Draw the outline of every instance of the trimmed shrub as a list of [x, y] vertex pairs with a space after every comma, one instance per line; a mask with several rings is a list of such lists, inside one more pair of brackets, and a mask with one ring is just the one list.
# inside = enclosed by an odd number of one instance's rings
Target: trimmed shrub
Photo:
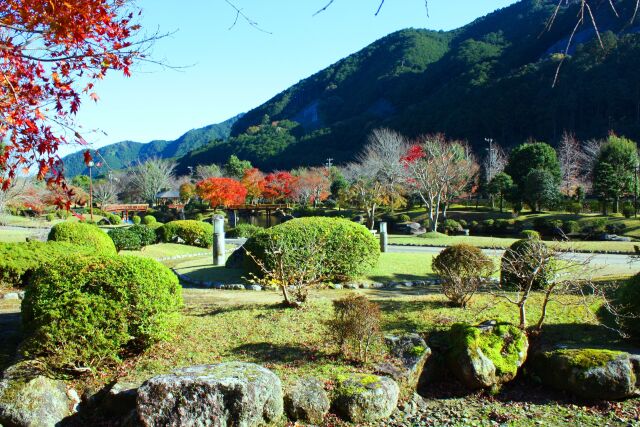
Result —
[[118, 252], [123, 250], [127, 250], [136, 251], [141, 249], [142, 247], [141, 241], [139, 235], [125, 228], [116, 228], [108, 232], [109, 237], [111, 238]]
[[106, 217], [106, 218], [111, 225], [120, 225], [122, 222], [122, 220], [120, 216], [113, 214], [108, 214]]
[[599, 218], [584, 222], [582, 228], [583, 232], [590, 236], [593, 236], [604, 233], [606, 231], [606, 227], [607, 221], [603, 218]]
[[27, 338], [24, 345], [25, 355], [29, 357], [42, 357], [51, 369], [73, 372], [79, 368], [97, 369], [103, 366], [119, 362], [125, 353], [143, 350], [155, 342], [168, 338], [172, 327], [179, 318], [179, 309], [182, 304], [181, 289], [176, 276], [168, 269], [154, 260], [137, 257], [119, 256], [102, 256], [82, 257], [69, 256], [54, 263], [47, 263], [37, 270], [26, 290], [22, 308], [22, 319]]
[[482, 285], [486, 284], [493, 272], [494, 265], [490, 257], [484, 254], [480, 248], [464, 244], [459, 244], [448, 247], [432, 260], [432, 265], [433, 271], [441, 277], [443, 293], [455, 304], [462, 307], [466, 307], [469, 301]]
[[618, 315], [624, 331], [636, 339], [640, 338], [640, 272], [619, 286], [614, 297], [614, 305]]
[[48, 241], [64, 242], [68, 242], [73, 244], [93, 247], [100, 253], [116, 253], [116, 249], [114, 244], [110, 237], [104, 232], [94, 225], [86, 223], [74, 222], [62, 222], [53, 226], [48, 236]]
[[468, 228], [468, 223], [467, 221], [463, 219], [459, 219], [458, 221], [462, 228], [464, 229]]
[[401, 214], [397, 216], [398, 222], [407, 222], [411, 221], [411, 217], [409, 215], [405, 214]]
[[73, 254], [80, 256], [95, 254], [95, 250], [91, 247], [74, 245], [70, 243], [60, 242], [47, 242], [32, 241], [24, 243], [0, 243], [0, 287], [11, 288], [24, 288], [28, 282], [29, 277], [41, 264], [64, 255]]
[[583, 209], [583, 207], [581, 203], [577, 202], [569, 202], [566, 207], [567, 211], [575, 215], [578, 215], [582, 213]]
[[526, 239], [537, 239], [539, 240], [541, 238], [540, 233], [534, 230], [523, 230], [521, 233], [521, 237], [525, 238]]
[[[380, 254], [379, 244], [377, 240], [366, 227], [347, 220], [338, 218], [312, 217], [291, 220], [287, 222], [258, 233], [245, 244], [245, 248], [255, 257], [263, 261], [269, 269], [274, 261], [273, 257], [267, 255], [268, 249], [275, 243], [284, 247], [291, 251], [303, 251], [313, 248], [324, 251], [322, 255], [323, 261], [319, 275], [327, 281], [341, 281], [356, 277], [368, 271], [377, 265]], [[246, 257], [248, 269], [253, 272], [260, 273], [259, 269], [251, 257]]]
[[[533, 238], [527, 238], [513, 243], [504, 253], [501, 262], [501, 286], [505, 289], [523, 289], [527, 287], [528, 283], [520, 283], [523, 280], [533, 279], [533, 283], [532, 290], [538, 290], [547, 288], [552, 273], [549, 268], [543, 268], [538, 271], [535, 270], [540, 268], [538, 254], [543, 254], [549, 250], [543, 241]], [[517, 275], [512, 273], [514, 268], [520, 269]]]
[[202, 221], [204, 219], [204, 215], [201, 213], [197, 213], [195, 216], [195, 220], [200, 221]]
[[48, 222], [50, 222], [54, 221], [56, 217], [55, 214], [51, 213], [50, 213], [45, 216], [47, 217], [45, 217]]
[[71, 215], [71, 213], [69, 211], [61, 209], [60, 209], [55, 212], [57, 217], [60, 219], [66, 219], [70, 217]]
[[565, 233], [572, 234], [576, 234], [580, 232], [581, 228], [580, 224], [576, 221], [567, 221], [563, 224], [562, 228]]
[[227, 236], [233, 238], [250, 238], [260, 231], [265, 230], [261, 227], [250, 224], [239, 224], [234, 228], [227, 232]]
[[446, 234], [451, 235], [456, 234], [462, 232], [463, 229], [459, 222], [456, 221], [452, 219], [446, 219], [442, 225], [443, 229]]
[[635, 214], [635, 210], [633, 205], [629, 203], [627, 203], [623, 206], [622, 210], [623, 216], [626, 218], [632, 218]]
[[148, 226], [142, 225], [135, 225], [127, 229], [131, 232], [135, 234], [139, 237], [141, 246], [144, 247], [155, 244], [157, 240], [157, 236], [156, 231]]
[[327, 199], [323, 202], [323, 206], [326, 208], [331, 209], [335, 209], [338, 205], [337, 201], [333, 199]]
[[615, 234], [622, 234], [626, 230], [626, 226], [624, 223], [618, 222], [614, 222], [612, 223], [608, 223], [605, 228], [608, 233]]
[[170, 243], [180, 240], [187, 245], [208, 248], [212, 246], [213, 242], [213, 225], [204, 222], [192, 220], [181, 220], [179, 221], [173, 221], [166, 224], [156, 230], [158, 237], [161, 242]]
[[495, 222], [493, 219], [486, 219], [488, 220], [483, 220], [482, 223], [483, 228], [488, 231], [493, 229]]
[[134, 225], [138, 225], [141, 224], [142, 220], [141, 216], [135, 215], [132, 217], [132, 221]]
[[152, 215], [145, 215], [143, 219], [142, 218], [142, 222], [144, 225], [148, 225], [153, 224], [157, 222], [156, 218]]

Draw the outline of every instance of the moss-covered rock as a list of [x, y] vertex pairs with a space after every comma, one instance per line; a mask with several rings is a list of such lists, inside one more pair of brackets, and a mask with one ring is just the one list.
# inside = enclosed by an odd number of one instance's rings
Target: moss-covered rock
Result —
[[393, 363], [385, 363], [377, 366], [377, 372], [391, 377], [399, 383], [403, 396], [407, 397], [416, 391], [419, 379], [422, 373], [425, 363], [431, 354], [431, 350], [427, 345], [423, 338], [416, 334], [410, 334], [402, 336], [389, 336], [385, 337], [385, 342], [389, 350], [390, 355], [395, 359]]
[[527, 357], [528, 343], [526, 335], [519, 329], [511, 324], [491, 322], [486, 322], [477, 326], [465, 324], [454, 324], [449, 333], [449, 349], [447, 353], [448, 366], [453, 374], [470, 389], [491, 388], [501, 385], [514, 379], [519, 369], [524, 363]]
[[74, 407], [78, 402], [72, 399], [73, 394], [68, 392], [67, 386], [63, 381], [50, 379], [44, 376], [26, 371], [20, 366], [8, 368], [0, 384], [0, 425], [10, 426], [49, 427], [57, 425], [65, 418], [71, 415]]
[[538, 351], [532, 357], [530, 363], [530, 373], [533, 378], [545, 384], [560, 390], [568, 391], [582, 398], [594, 400], [616, 400], [631, 397], [638, 394], [638, 374], [640, 362], [637, 357], [625, 352], [603, 349], [581, 348], [559, 348]]
[[137, 409], [142, 425], [210, 425], [250, 427], [264, 424], [277, 420], [283, 414], [283, 401], [281, 381], [274, 373], [263, 367], [249, 363], [231, 362], [212, 365], [203, 365], [179, 369], [170, 374], [158, 376], [147, 381], [138, 390]]
[[336, 379], [337, 384], [334, 393], [334, 406], [337, 413], [353, 423], [363, 423], [388, 418], [397, 405], [399, 396], [399, 386], [393, 379], [374, 375], [361, 374], [340, 375]]
[[286, 393], [284, 400], [284, 404], [286, 412], [290, 419], [294, 421], [300, 421], [315, 424], [321, 424], [324, 418], [329, 411], [330, 407], [330, 400], [322, 382], [314, 378], [304, 378], [297, 381], [293, 387]]

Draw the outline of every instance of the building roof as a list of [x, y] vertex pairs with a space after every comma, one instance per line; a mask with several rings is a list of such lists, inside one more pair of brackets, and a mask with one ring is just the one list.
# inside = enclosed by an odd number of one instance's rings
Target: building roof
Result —
[[179, 199], [180, 197], [179, 191], [173, 190], [169, 190], [167, 191], [161, 192], [156, 195], [156, 198], [161, 199]]

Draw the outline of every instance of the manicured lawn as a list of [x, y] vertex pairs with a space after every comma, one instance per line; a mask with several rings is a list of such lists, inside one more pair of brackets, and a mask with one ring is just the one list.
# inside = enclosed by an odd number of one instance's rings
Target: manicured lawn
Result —
[[165, 258], [183, 255], [199, 254], [209, 252], [212, 250], [203, 248], [185, 245], [169, 243], [162, 243], [148, 246], [139, 251], [122, 251], [121, 254], [126, 255], [133, 255], [157, 259], [161, 258]]
[[384, 282], [410, 280], [421, 280], [428, 276], [433, 276], [431, 266], [432, 261], [434, 254], [423, 254], [413, 253], [409, 254], [401, 253], [383, 253], [377, 267], [363, 278], [368, 280]]
[[[8, 230], [0, 229], [0, 242], [12, 243], [17, 242], [24, 242], [29, 237], [41, 237], [37, 230], [32, 231], [28, 230]], [[43, 236], [46, 237], [46, 234]]]
[[[450, 236], [438, 235], [438, 237], [418, 237], [399, 235], [391, 235], [389, 239], [389, 244], [407, 244], [425, 246], [448, 246], [456, 244], [465, 243], [470, 245], [488, 248], [507, 248], [518, 239], [512, 238], [473, 236]], [[573, 249], [582, 251], [605, 252], [634, 253], [634, 246], [639, 244], [636, 242], [611, 242], [589, 241], [577, 241], [567, 242], [547, 241], [552, 244], [564, 249]]]

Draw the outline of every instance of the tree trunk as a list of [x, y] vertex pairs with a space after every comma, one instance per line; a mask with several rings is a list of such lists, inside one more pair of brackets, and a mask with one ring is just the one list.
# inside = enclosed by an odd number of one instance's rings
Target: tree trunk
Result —
[[522, 331], [526, 329], [526, 310], [524, 301], [518, 304], [519, 310], [520, 322], [519, 327]]
[[500, 212], [503, 213], [503, 206], [504, 198], [501, 194], [500, 199]]
[[614, 213], [619, 213], [619, 201], [620, 199], [617, 195], [614, 199]]

